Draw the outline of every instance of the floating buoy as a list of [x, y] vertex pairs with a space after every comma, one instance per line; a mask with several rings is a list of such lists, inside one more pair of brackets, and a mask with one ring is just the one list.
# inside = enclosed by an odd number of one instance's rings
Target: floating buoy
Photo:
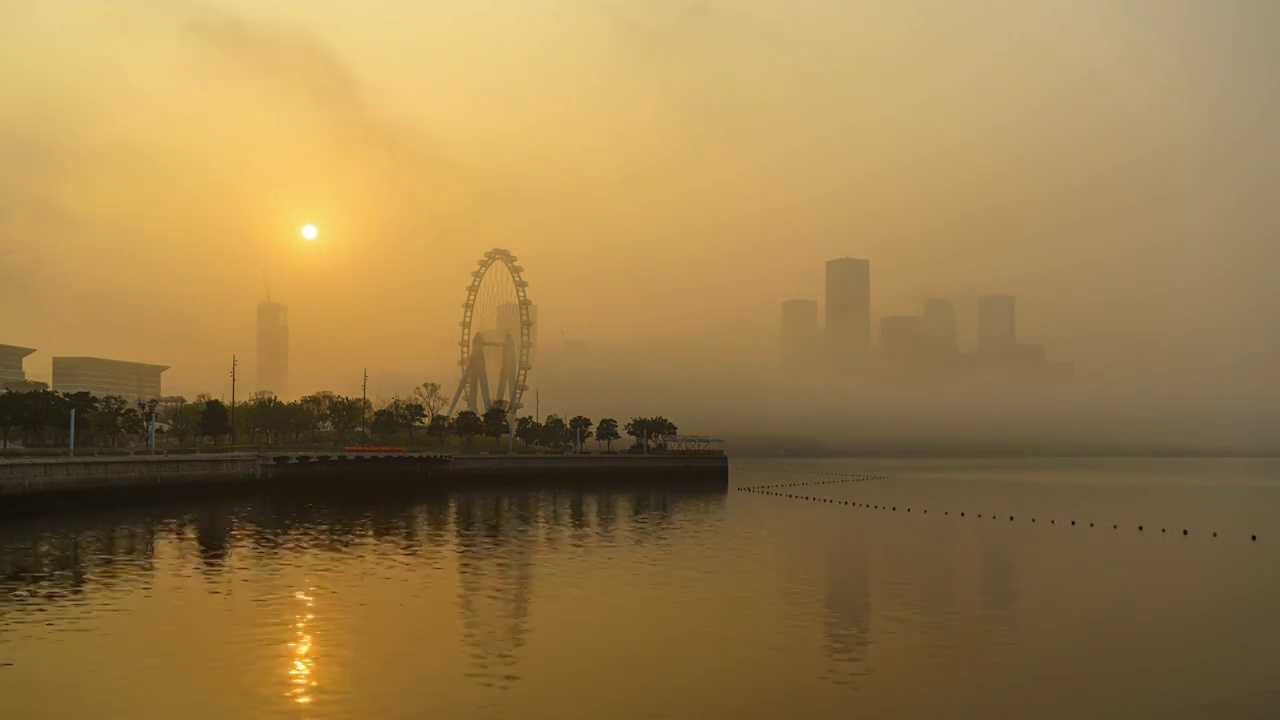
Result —
[[1252, 541], [1256, 542], [1257, 538], [1257, 537], [1256, 533], [1255, 535], [1251, 535], [1251, 541]]
[[1188, 530], [1184, 529], [1182, 532], [1183, 536], [1187, 536], [1188, 534]]

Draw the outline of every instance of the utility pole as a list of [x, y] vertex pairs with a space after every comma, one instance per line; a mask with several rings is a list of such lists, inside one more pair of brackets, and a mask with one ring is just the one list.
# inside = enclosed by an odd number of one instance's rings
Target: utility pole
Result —
[[368, 377], [367, 368], [363, 370], [362, 394], [362, 417], [361, 440], [361, 446], [367, 445], [367, 390]]
[[69, 454], [74, 457], [75, 447], [75, 409], [73, 406], [70, 410], [70, 423], [69, 446]]
[[234, 447], [236, 439], [236, 424], [235, 420], [236, 402], [237, 358], [233, 353], [233, 360], [230, 374], [231, 380], [231, 408], [230, 417], [231, 439], [231, 445]]
[[540, 390], [535, 388], [535, 421], [540, 424], [541, 423], [540, 408]]

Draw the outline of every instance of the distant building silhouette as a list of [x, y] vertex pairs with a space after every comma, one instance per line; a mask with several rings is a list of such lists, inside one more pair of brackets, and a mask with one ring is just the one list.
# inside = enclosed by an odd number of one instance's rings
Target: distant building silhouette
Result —
[[989, 295], [978, 298], [978, 352], [985, 355], [1011, 358], [1016, 352], [1015, 306], [1014, 297], [1009, 295]]
[[34, 353], [34, 349], [8, 345], [0, 345], [0, 390], [11, 384], [20, 384], [25, 382], [26, 378], [24, 367], [24, 358]]
[[257, 306], [257, 390], [273, 392], [277, 397], [285, 397], [288, 390], [289, 336], [287, 317], [287, 309], [285, 305], [267, 300]]
[[782, 366], [789, 370], [798, 370], [811, 369], [818, 364], [820, 349], [820, 334], [818, 316], [818, 305], [816, 301], [804, 299], [794, 299], [781, 302], [780, 354]]
[[894, 369], [912, 369], [918, 367], [926, 356], [927, 345], [923, 319], [917, 316], [900, 315], [881, 318], [880, 325], [881, 336], [880, 338], [881, 350], [886, 362]]
[[1046, 350], [1044, 346], [1039, 344], [1019, 343], [1014, 346], [1014, 358], [1019, 366], [1026, 367], [1033, 367], [1042, 366], [1046, 361]]
[[871, 327], [870, 302], [870, 263], [867, 259], [839, 258], [826, 262], [825, 285], [825, 342], [829, 361], [836, 370], [847, 371], [865, 357], [870, 347]]
[[53, 357], [52, 362], [53, 390], [63, 393], [87, 392], [100, 397], [108, 395], [120, 396], [132, 401], [158, 399], [162, 397], [161, 386], [161, 375], [169, 367], [148, 364], [89, 357]]
[[[497, 328], [501, 338], [510, 333], [517, 342], [520, 340], [519, 324], [520, 315], [518, 303], [505, 303], [498, 306], [497, 311]], [[531, 303], [528, 307], [530, 324], [530, 348], [537, 348], [538, 322], [537, 306]]]
[[945, 361], [958, 352], [958, 336], [956, 311], [954, 305], [949, 301], [937, 298], [932, 298], [924, 300], [921, 331], [929, 353], [935, 360]]

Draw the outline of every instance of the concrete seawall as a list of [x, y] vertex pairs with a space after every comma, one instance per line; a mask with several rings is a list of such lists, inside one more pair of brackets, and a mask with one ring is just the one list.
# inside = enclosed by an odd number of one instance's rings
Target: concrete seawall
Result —
[[471, 455], [447, 456], [415, 454], [366, 457], [355, 455], [291, 455], [227, 454], [217, 455], [62, 457], [0, 460], [0, 503], [28, 498], [127, 490], [158, 489], [180, 492], [185, 489], [292, 484], [361, 487], [372, 485], [493, 487], [571, 483], [614, 484], [660, 484], [728, 487], [728, 460], [725, 456], [634, 455]]
[[25, 495], [40, 495], [67, 492], [164, 486], [179, 486], [212, 483], [242, 483], [256, 481], [261, 477], [257, 455], [229, 454], [201, 456], [36, 458], [0, 461], [0, 498]]

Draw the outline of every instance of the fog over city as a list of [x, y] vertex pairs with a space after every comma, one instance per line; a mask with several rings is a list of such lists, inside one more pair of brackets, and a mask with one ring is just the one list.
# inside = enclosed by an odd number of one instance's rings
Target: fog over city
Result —
[[[427, 380], [457, 385], [459, 322], [469, 276], [485, 251], [503, 247], [517, 255], [538, 313], [538, 338], [522, 413], [671, 417], [685, 431], [725, 437], [731, 447], [841, 452], [916, 451], [1280, 452], [1280, 307], [1274, 275], [1280, 260], [1280, 64], [1275, 41], [1280, 5], [1263, 0], [817, 2], [813, 0], [499, 0], [487, 3], [313, 0], [41, 0], [0, 6], [0, 343], [38, 349], [25, 360], [29, 378], [49, 382], [52, 356], [93, 356], [166, 365], [164, 394], [227, 394], [232, 354], [242, 361], [253, 389], [256, 307], [268, 297], [288, 306], [290, 395], [325, 390], [358, 394], [367, 367], [370, 396], [387, 397]], [[954, 305], [959, 354], [977, 354], [979, 297], [1015, 296], [1017, 342], [1036, 344], [1071, 373], [1047, 379], [978, 372], [902, 374], [781, 363], [780, 303], [797, 298], [824, 304], [824, 263], [845, 256], [870, 261], [870, 353], [879, 352], [881, 317], [918, 314], [929, 297]]]

